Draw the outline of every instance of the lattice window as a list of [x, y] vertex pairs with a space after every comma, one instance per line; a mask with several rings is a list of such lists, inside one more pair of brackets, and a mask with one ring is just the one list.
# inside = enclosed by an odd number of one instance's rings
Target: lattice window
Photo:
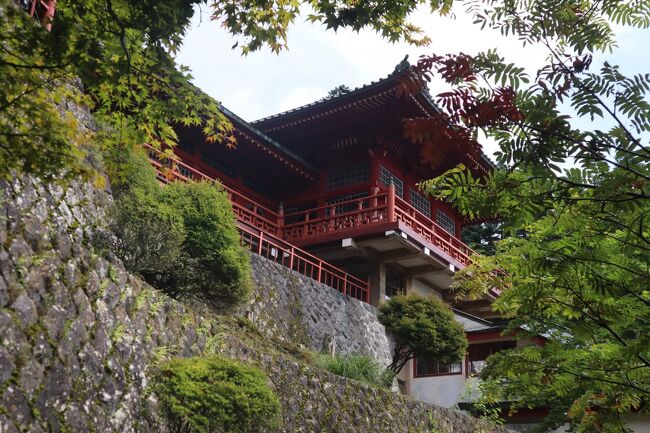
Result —
[[410, 190], [410, 197], [411, 205], [418, 211], [429, 218], [431, 218], [431, 204], [427, 198], [413, 190]]
[[436, 224], [455, 237], [455, 221], [448, 215], [444, 212], [437, 208], [436, 213]]
[[177, 171], [183, 176], [189, 179], [190, 179], [194, 176], [192, 176], [192, 172], [186, 167], [182, 165], [177, 165], [176, 168]]
[[231, 178], [236, 178], [236, 173], [235, 169], [230, 166], [223, 161], [219, 159], [216, 155], [204, 152], [201, 157], [203, 161], [221, 173]]
[[[325, 201], [327, 206], [333, 205], [351, 200], [354, 200], [360, 198], [367, 197], [369, 193], [363, 192], [338, 197]], [[357, 201], [352, 203], [348, 203], [336, 206], [335, 209], [336, 214], [339, 214], [354, 211], [358, 209], [358, 205]], [[329, 216], [330, 214], [330, 208], [326, 208], [326, 215]], [[367, 207], [367, 201], [364, 202], [364, 207]]]
[[392, 180], [395, 187], [395, 191], [397, 196], [403, 199], [403, 192], [404, 188], [403, 181], [386, 168], [380, 165], [379, 168], [379, 180], [382, 185], [388, 186]]
[[329, 190], [359, 183], [367, 182], [369, 178], [369, 168], [367, 164], [337, 169], [329, 173], [327, 182]]

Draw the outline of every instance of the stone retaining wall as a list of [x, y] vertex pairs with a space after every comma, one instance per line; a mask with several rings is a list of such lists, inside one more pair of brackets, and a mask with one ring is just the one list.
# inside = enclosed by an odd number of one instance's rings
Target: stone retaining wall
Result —
[[389, 365], [391, 358], [389, 340], [382, 325], [378, 322], [376, 309], [370, 305], [345, 295], [334, 289], [255, 254], [251, 254], [251, 259], [255, 292], [252, 300], [243, 313], [268, 335], [298, 343], [317, 351], [329, 351], [333, 348], [339, 354], [355, 353], [373, 356], [384, 365]]
[[[32, 179], [25, 178], [9, 183], [0, 183], [0, 433], [76, 432], [167, 433], [167, 426], [158, 414], [157, 399], [150, 391], [150, 381], [157, 364], [172, 356], [190, 356], [216, 353], [257, 364], [267, 372], [271, 385], [280, 398], [283, 416], [280, 432], [395, 433], [481, 433], [505, 431], [456, 412], [416, 402], [406, 397], [338, 377], [301, 362], [279, 349], [272, 349], [273, 342], [264, 338], [253, 343], [224, 325], [225, 321], [201, 306], [190, 307], [171, 299], [127, 273], [119, 263], [107, 261], [91, 252], [92, 240], [104, 219], [103, 209], [111, 197], [85, 184], [73, 184], [67, 188], [51, 185], [46, 187]], [[281, 288], [278, 269], [254, 257], [258, 284], [266, 284], [265, 275]], [[358, 310], [362, 316], [372, 313], [369, 307], [356, 305], [331, 293], [333, 309], [339, 302], [350, 317]], [[295, 296], [301, 300], [286, 311], [287, 317], [299, 310], [310, 311], [309, 302], [321, 302], [322, 291], [317, 294]], [[307, 283], [287, 273], [297, 293]], [[318, 339], [319, 335], [307, 324], [304, 337]], [[373, 320], [359, 319], [359, 327], [368, 325]], [[324, 317], [315, 317], [313, 323], [322, 323]], [[279, 300], [285, 290], [276, 291]], [[262, 309], [256, 313], [263, 318]]]

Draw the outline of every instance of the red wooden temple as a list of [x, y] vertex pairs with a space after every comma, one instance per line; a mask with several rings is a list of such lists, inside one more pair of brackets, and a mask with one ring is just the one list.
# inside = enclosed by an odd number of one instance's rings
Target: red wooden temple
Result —
[[[404, 120], [433, 115], [438, 108], [426, 90], [414, 95], [399, 96], [400, 79], [411, 72], [409, 67], [398, 69], [386, 78], [339, 96], [317, 102], [250, 123], [221, 107], [233, 125], [238, 147], [231, 151], [221, 144], [205, 142], [200, 128], [176, 127], [180, 144], [174, 148], [176, 160], [162, 158], [160, 150], [146, 145], [160, 182], [196, 180], [218, 181], [229, 195], [243, 244], [252, 251], [358, 299], [376, 305], [396, 293], [413, 292], [428, 296], [441, 296], [458, 309], [453, 313], [466, 330], [470, 345], [464, 363], [441, 364], [436, 359], [418, 358], [407, 364], [400, 375], [408, 393], [422, 400], [445, 406], [469, 407], [462, 394], [491, 353], [518, 345], [511, 336], [502, 336], [500, 326], [481, 318], [495, 318], [489, 306], [497, 292], [478, 300], [457, 300], [449, 291], [453, 274], [470, 263], [473, 252], [458, 238], [465, 222], [448, 203], [427, 197], [417, 186], [420, 181], [431, 179], [462, 162], [480, 177], [494, 168], [489, 160], [476, 149], [456, 148], [441, 144], [437, 150], [438, 159], [432, 162], [422, 157], [420, 146], [404, 139]], [[57, 0], [20, 0], [22, 7], [50, 30]], [[522, 412], [509, 423], [536, 423], [546, 412], [540, 409]]]
[[38, 20], [49, 31], [51, 28], [56, 8], [56, 0], [17, 0], [17, 3], [32, 17]]
[[[228, 149], [220, 143], [206, 143], [199, 128], [178, 127], [179, 143], [174, 149], [179, 161], [172, 165], [171, 175], [181, 179], [218, 179], [229, 192], [245, 243], [254, 251], [308, 275], [357, 298], [376, 305], [387, 296], [404, 291], [448, 295], [453, 273], [469, 264], [472, 252], [459, 238], [464, 221], [449, 204], [426, 196], [417, 186], [418, 182], [432, 178], [461, 162], [481, 176], [493, 168], [488, 159], [476, 151], [440, 146], [439, 161], [423, 163], [420, 146], [404, 139], [403, 123], [405, 119], [432, 115], [438, 108], [427, 91], [405, 97], [398, 92], [401, 77], [412, 72], [406, 67], [383, 79], [340, 96], [320, 101], [250, 123], [223, 108], [233, 125], [238, 144], [235, 150]], [[462, 310], [488, 316], [490, 299], [463, 302]], [[152, 148], [153, 163], [159, 168], [162, 164]], [[161, 172], [161, 179], [167, 180], [171, 174]]]

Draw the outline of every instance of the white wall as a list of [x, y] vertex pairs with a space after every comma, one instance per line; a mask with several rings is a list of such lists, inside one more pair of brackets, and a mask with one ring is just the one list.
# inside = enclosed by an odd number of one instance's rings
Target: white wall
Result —
[[650, 414], [634, 414], [625, 417], [625, 421], [629, 424], [626, 424], [636, 433], [650, 433]]
[[423, 282], [415, 278], [411, 279], [411, 284], [408, 290], [409, 293], [414, 293], [424, 297], [434, 296], [438, 298], [442, 298], [441, 293]]
[[409, 389], [412, 396], [420, 400], [447, 408], [455, 406], [460, 400], [464, 400], [466, 389], [465, 364], [463, 361], [461, 374], [414, 378], [412, 375], [412, 368], [408, 370], [411, 376]]

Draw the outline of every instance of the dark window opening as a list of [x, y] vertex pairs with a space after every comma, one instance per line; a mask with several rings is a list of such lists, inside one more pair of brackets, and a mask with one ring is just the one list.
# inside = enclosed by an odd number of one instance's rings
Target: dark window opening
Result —
[[486, 359], [493, 354], [503, 350], [511, 349], [516, 347], [516, 341], [502, 341], [500, 342], [496, 342], [476, 344], [470, 345], [468, 349], [468, 376], [478, 376], [486, 363]]
[[185, 166], [181, 165], [177, 165], [176, 168], [177, 171], [183, 176], [188, 179], [192, 179], [192, 173], [190, 169]]
[[[369, 196], [367, 192], [362, 192], [360, 193], [350, 194], [342, 196], [337, 197], [326, 201], [326, 206], [338, 205], [334, 209], [336, 214], [340, 214], [349, 212], [353, 212], [359, 209], [359, 202], [355, 201], [350, 203], [346, 203], [345, 202], [362, 198]], [[368, 202], [366, 200], [361, 202], [362, 208], [368, 207]], [[325, 212], [326, 216], [330, 216], [331, 212], [331, 208], [327, 207]], [[344, 203], [339, 205], [337, 203]]]
[[253, 191], [257, 193], [266, 198], [272, 198], [272, 191], [268, 188], [261, 182], [251, 178], [245, 177], [244, 180], [244, 185], [251, 189]]
[[369, 178], [369, 168], [367, 164], [365, 165], [361, 165], [337, 169], [329, 173], [327, 182], [329, 190], [360, 183], [367, 182]]
[[[287, 215], [284, 219], [284, 224], [291, 224], [301, 222], [305, 220], [305, 213], [301, 213], [294, 215], [288, 215], [298, 212], [304, 211], [315, 208], [317, 206], [315, 202], [311, 202], [313, 203], [309, 203], [284, 209], [284, 214]], [[309, 212], [309, 219], [317, 219], [317, 212]]]
[[446, 363], [441, 363], [429, 357], [419, 356], [415, 358], [415, 368], [414, 377], [421, 377], [443, 375], [453, 375], [462, 373], [462, 362]]
[[404, 293], [404, 279], [402, 274], [391, 268], [386, 267], [385, 276], [385, 294], [388, 298]]
[[179, 140], [178, 145], [179, 149], [189, 154], [193, 154], [195, 150], [195, 145], [194, 143], [189, 141], [190, 140]]
[[204, 152], [201, 156], [202, 161], [221, 173], [233, 179], [237, 178], [236, 177], [236, 170], [232, 167], [226, 163], [214, 154]]

